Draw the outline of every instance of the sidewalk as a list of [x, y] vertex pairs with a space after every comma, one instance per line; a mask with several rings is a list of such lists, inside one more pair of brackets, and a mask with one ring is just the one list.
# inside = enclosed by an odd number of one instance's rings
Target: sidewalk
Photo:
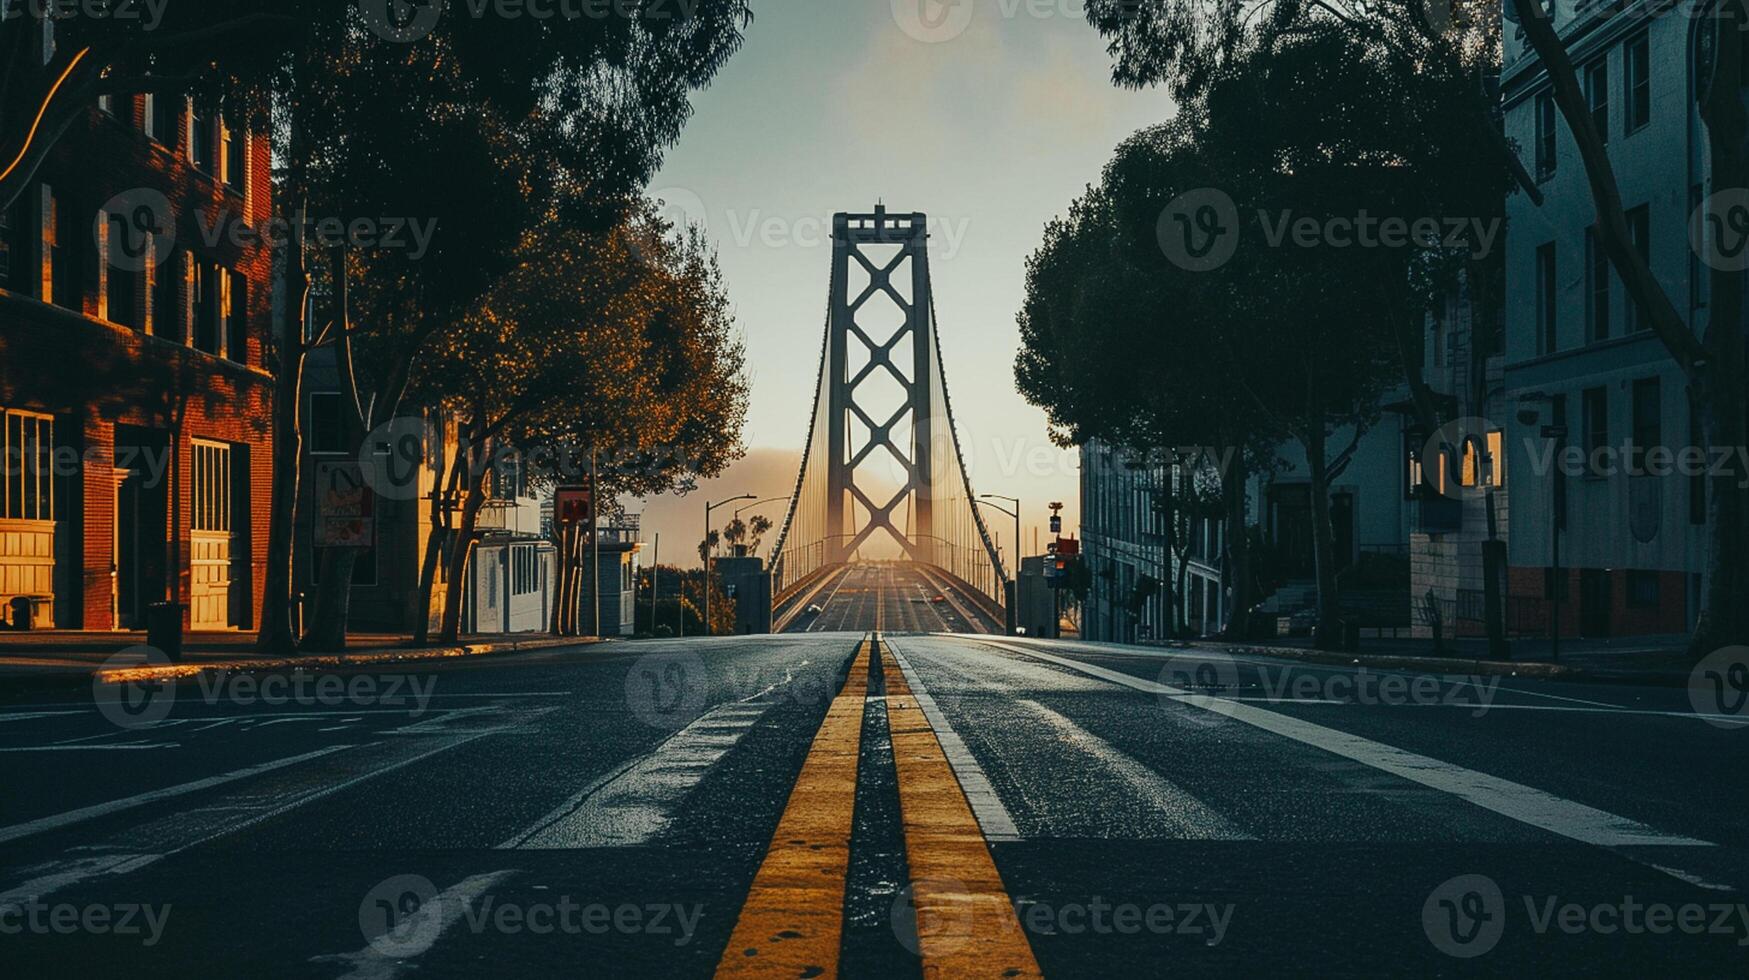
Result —
[[1238, 644], [1221, 644], [1232, 652], [1280, 657], [1318, 663], [1446, 673], [1458, 672], [1485, 675], [1509, 675], [1582, 682], [1633, 683], [1660, 686], [1688, 686], [1693, 665], [1687, 650], [1687, 634], [1594, 639], [1562, 639], [1559, 660], [1552, 659], [1548, 638], [1521, 638], [1510, 641], [1511, 660], [1489, 660], [1485, 638], [1447, 639], [1445, 656], [1436, 655], [1431, 640], [1377, 638], [1362, 639], [1359, 652], [1315, 650], [1307, 637], [1284, 637]]
[[185, 677], [208, 671], [311, 669], [505, 654], [600, 643], [596, 638], [558, 637], [545, 633], [463, 635], [457, 644], [415, 647], [409, 634], [353, 634], [344, 653], [317, 653], [287, 656], [259, 654], [254, 648], [257, 635], [251, 632], [186, 633], [182, 659], [174, 663], [147, 662], [144, 631], [95, 632], [40, 631], [27, 633], [0, 633], [0, 691], [73, 686], [90, 683], [96, 674], [122, 681]]

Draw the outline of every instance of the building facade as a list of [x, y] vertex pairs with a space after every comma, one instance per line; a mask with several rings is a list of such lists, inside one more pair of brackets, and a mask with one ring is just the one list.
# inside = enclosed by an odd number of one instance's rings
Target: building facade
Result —
[[143, 628], [147, 605], [168, 600], [183, 604], [185, 626], [196, 631], [251, 628], [260, 608], [270, 491], [272, 377], [264, 355], [270, 314], [271, 246], [261, 231], [271, 217], [269, 141], [181, 96], [114, 97], [94, 106], [71, 126], [20, 198], [0, 218], [0, 410], [5, 486], [0, 492], [0, 610], [27, 599], [29, 626], [97, 630]]
[[[1504, 108], [1506, 132], [1520, 148], [1546, 199], [1540, 206], [1519, 192], [1507, 199], [1505, 412], [1510, 413], [1507, 466], [1512, 523], [1509, 598], [1528, 631], [1545, 628], [1559, 594], [1563, 634], [1589, 636], [1685, 632], [1692, 627], [1699, 607], [1706, 504], [1702, 481], [1675, 473], [1656, 475], [1630, 464], [1648, 449], [1686, 447], [1700, 443], [1683, 377], [1604, 257], [1594, 232], [1595, 209], [1574, 139], [1556, 110], [1547, 76], [1516, 24], [1505, 26]], [[1688, 244], [1690, 214], [1712, 190], [1705, 165], [1705, 136], [1693, 98], [1697, 44], [1715, 20], [1684, 16], [1680, 6], [1654, 16], [1644, 3], [1617, 4], [1556, 4], [1555, 23], [1576, 64], [1618, 178], [1630, 228], [1657, 281], [1698, 332], [1707, 327], [1707, 271]], [[1582, 449], [1587, 459], [1577, 466], [1561, 463], [1567, 448]], [[1544, 437], [1545, 425], [1565, 428], [1566, 438]]]

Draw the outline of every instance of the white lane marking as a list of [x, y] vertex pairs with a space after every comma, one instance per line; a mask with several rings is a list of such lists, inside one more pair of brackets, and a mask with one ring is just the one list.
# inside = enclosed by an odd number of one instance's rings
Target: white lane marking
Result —
[[[410, 969], [417, 969], [416, 960], [431, 948], [444, 933], [460, 922], [472, 902], [492, 887], [518, 872], [512, 869], [472, 876], [441, 892], [404, 919], [396, 923], [394, 931], [351, 953], [318, 955], [310, 958], [311, 963], [341, 963], [351, 968], [340, 980], [391, 980]], [[408, 949], [389, 939], [395, 936], [418, 937]]]
[[1494, 812], [1563, 837], [1603, 847], [1647, 845], [1716, 847], [1710, 842], [1661, 831], [1637, 821], [1559, 797], [1534, 788], [1268, 710], [1222, 698], [1195, 694], [1150, 680], [1026, 648], [980, 640], [989, 645], [1050, 662], [1147, 693], [1168, 696], [1183, 704], [1222, 714], [1233, 719], [1452, 795]]
[[826, 610], [832, 608], [831, 604], [835, 600], [838, 593], [850, 577], [850, 569], [839, 573], [838, 578], [825, 602], [819, 604], [822, 610], [809, 625], [804, 632], [823, 632], [822, 626]]
[[1498, 690], [1524, 695], [1587, 705], [1596, 707], [1611, 708], [1627, 710], [1626, 706], [1605, 702], [1594, 701], [1514, 688], [1499, 687]]
[[0, 828], [0, 843], [50, 831], [179, 796], [204, 790], [319, 758], [353, 747], [349, 745], [334, 745], [295, 756], [263, 763], [237, 770], [70, 811]]
[[642, 845], [655, 839], [667, 830], [680, 803], [713, 767], [735, 747], [774, 703], [741, 699], [710, 710], [648, 752], [592, 782], [527, 829], [498, 845], [499, 849], [522, 848], [570, 849]]
[[1068, 744], [1094, 759], [1130, 787], [1158, 816], [1162, 824], [1162, 839], [1185, 840], [1252, 840], [1256, 838], [1179, 786], [1109, 743], [1085, 730], [1068, 718], [1034, 700], [1019, 700], [1017, 704], [1040, 718]]
[[[112, 841], [100, 845], [120, 852], [95, 858], [78, 858], [43, 864], [24, 871], [37, 876], [0, 894], [0, 905], [30, 897], [40, 898], [98, 875], [130, 873], [155, 862], [282, 815], [303, 806], [484, 737], [483, 733], [451, 739], [444, 744], [265, 806], [254, 802], [258, 797], [245, 791], [228, 798], [234, 805], [221, 801], [213, 806], [174, 814], [146, 827], [131, 829]], [[409, 743], [369, 743], [359, 748], [390, 747], [397, 749]], [[142, 842], [154, 849], [143, 854]]]
[[891, 655], [899, 666], [914, 698], [934, 731], [945, 756], [961, 787], [986, 839], [990, 841], [1017, 841], [1023, 839], [1010, 814], [967, 746], [948, 722], [907, 660], [884, 636], [879, 641], [883, 653]]
[[165, 743], [130, 744], [61, 744], [38, 746], [0, 747], [0, 753], [50, 752], [55, 751], [131, 751], [164, 749], [180, 747], [180, 743], [171, 742]]
[[50, 717], [90, 714], [88, 710], [65, 710], [61, 711], [42, 711], [0, 714], [0, 723], [33, 720]]

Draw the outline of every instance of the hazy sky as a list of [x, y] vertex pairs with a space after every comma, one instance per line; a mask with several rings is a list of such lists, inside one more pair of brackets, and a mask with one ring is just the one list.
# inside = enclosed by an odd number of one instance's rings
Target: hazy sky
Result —
[[[1103, 42], [1085, 20], [1078, 0], [758, 0], [746, 45], [694, 101], [696, 113], [651, 188], [675, 216], [703, 222], [717, 245], [748, 350], [754, 386], [746, 442], [751, 449], [799, 451], [805, 437], [817, 370], [829, 271], [831, 214], [871, 210], [879, 199], [892, 211], [928, 213], [931, 224], [930, 259], [945, 371], [973, 484], [977, 490], [1023, 497], [1028, 548], [1050, 500], [1064, 501], [1072, 530], [1077, 487], [1073, 455], [1049, 446], [1043, 414], [1015, 394], [1012, 377], [1025, 258], [1039, 243], [1044, 225], [1097, 176], [1119, 141], [1139, 128], [1169, 118], [1173, 106], [1164, 91], [1124, 92], [1112, 87]], [[789, 452], [759, 452], [708, 489], [716, 498], [746, 491], [788, 493], [795, 474], [762, 472], [794, 465]], [[663, 559], [679, 558], [674, 538], [696, 542], [703, 532], [697, 496], [647, 505], [647, 527], [667, 531]], [[1013, 535], [1011, 519], [989, 513], [1006, 546]]]

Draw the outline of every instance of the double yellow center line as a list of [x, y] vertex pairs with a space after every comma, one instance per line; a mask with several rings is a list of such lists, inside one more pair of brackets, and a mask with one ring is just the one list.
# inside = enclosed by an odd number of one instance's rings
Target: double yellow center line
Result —
[[[877, 633], [861, 642], [845, 683], [819, 728], [718, 967], [717, 976], [835, 977], [839, 971], [842, 922], [863, 718], [872, 656], [880, 640]], [[1037, 977], [1041, 974], [973, 813], [937, 739], [894, 659], [882, 657], [886, 709], [893, 747], [919, 954], [924, 976]]]

